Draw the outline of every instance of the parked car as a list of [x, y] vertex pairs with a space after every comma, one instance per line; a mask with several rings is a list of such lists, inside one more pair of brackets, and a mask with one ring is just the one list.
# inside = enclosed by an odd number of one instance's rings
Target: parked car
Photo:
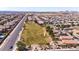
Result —
[[0, 39], [3, 39], [5, 36], [3, 33], [0, 33]]

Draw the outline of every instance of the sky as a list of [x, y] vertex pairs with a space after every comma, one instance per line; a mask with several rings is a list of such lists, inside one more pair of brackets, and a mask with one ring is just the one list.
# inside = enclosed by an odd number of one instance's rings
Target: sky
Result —
[[44, 11], [42, 12], [51, 11], [49, 12], [54, 11], [79, 11], [79, 7], [0, 7], [0, 11], [37, 11], [41, 12]]

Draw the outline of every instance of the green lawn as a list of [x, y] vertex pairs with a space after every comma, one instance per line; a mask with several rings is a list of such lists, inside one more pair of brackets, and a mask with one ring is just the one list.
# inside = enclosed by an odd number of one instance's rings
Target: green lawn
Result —
[[24, 29], [22, 33], [21, 40], [23, 42], [27, 45], [36, 44], [40, 44], [41, 45], [49, 43], [47, 42], [48, 38], [48, 37], [47, 33], [44, 37], [44, 27], [42, 27], [34, 22], [30, 21], [29, 21], [27, 22], [26, 23], [24, 27]]

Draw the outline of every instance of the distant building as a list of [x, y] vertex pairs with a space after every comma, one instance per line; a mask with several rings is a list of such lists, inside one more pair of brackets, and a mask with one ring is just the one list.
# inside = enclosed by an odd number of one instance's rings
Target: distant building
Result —
[[39, 24], [43, 24], [45, 23], [41, 20], [37, 20], [37, 23]]
[[71, 40], [62, 40], [62, 43], [65, 44], [79, 44], [79, 41]]
[[60, 36], [59, 39], [62, 40], [70, 40], [74, 38], [71, 36]]

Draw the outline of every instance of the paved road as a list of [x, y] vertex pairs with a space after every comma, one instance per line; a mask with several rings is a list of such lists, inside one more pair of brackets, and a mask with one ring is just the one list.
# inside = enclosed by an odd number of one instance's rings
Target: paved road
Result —
[[22, 19], [14, 29], [4, 41], [1, 45], [0, 47], [0, 51], [11, 51], [13, 50], [9, 48], [12, 46], [14, 46], [15, 43], [19, 34], [19, 33], [21, 30], [26, 19], [26, 14]]
[[20, 39], [22, 32], [24, 28], [21, 28], [23, 29], [19, 32], [19, 36], [18, 36], [13, 48], [13, 51], [16, 51], [17, 47], [16, 44]]

